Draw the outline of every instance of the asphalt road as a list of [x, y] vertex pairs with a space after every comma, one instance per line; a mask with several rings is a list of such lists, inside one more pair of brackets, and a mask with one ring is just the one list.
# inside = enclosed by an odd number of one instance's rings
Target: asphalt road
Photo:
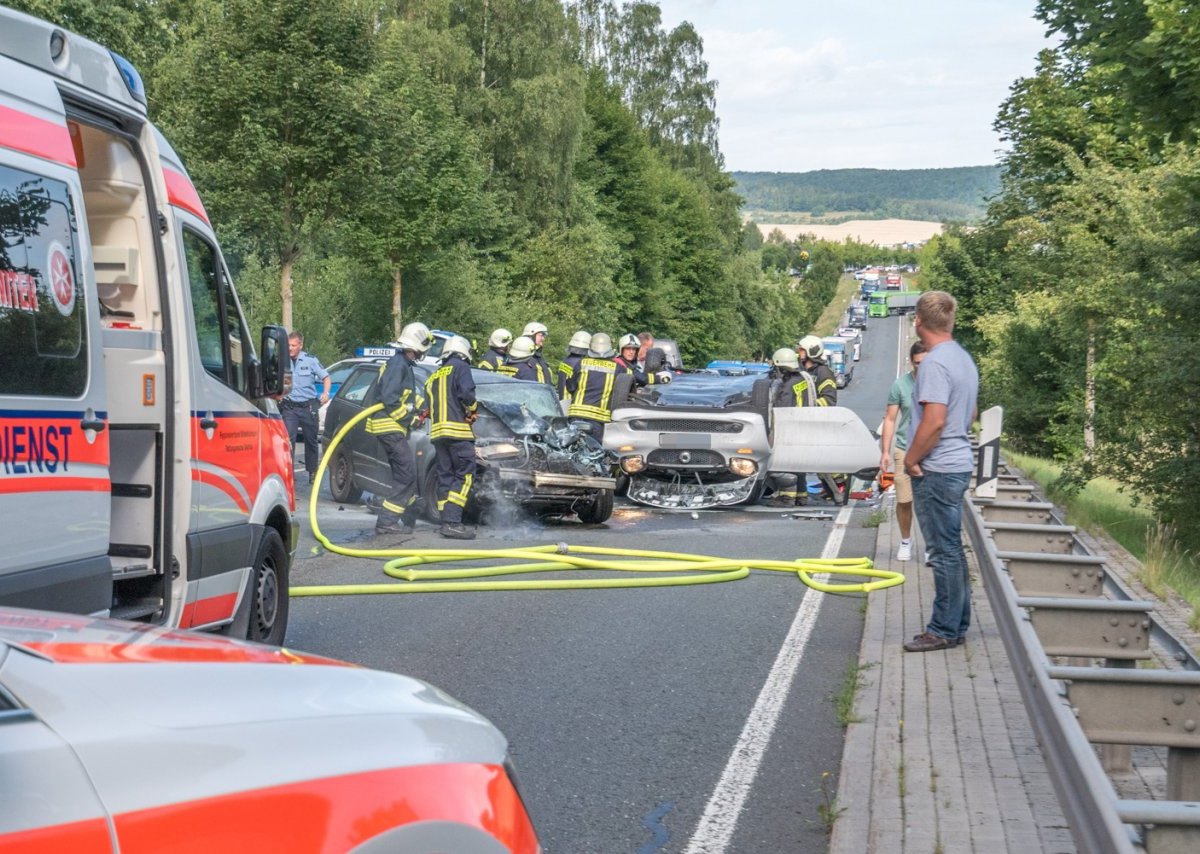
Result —
[[[425, 679], [489, 717], [508, 737], [524, 795], [547, 852], [825, 852], [828, 838], [822, 808], [836, 791], [843, 737], [834, 702], [856, 661], [864, 604], [861, 597], [812, 593], [793, 576], [763, 572], [738, 582], [682, 588], [393, 595], [293, 599], [287, 645]], [[659, 511], [620, 503], [608, 524], [530, 523], [504, 529], [482, 528], [475, 547], [498, 547], [559, 542], [781, 559], [820, 555], [840, 538], [839, 556], [873, 555], [875, 529], [864, 525], [873, 508], [859, 502], [833, 521], [803, 520], [766, 507], [691, 513]], [[840, 396], [873, 429], [879, 424], [897, 363], [898, 320], [872, 320], [852, 383]], [[306, 532], [292, 580], [296, 585], [387, 581], [379, 562], [324, 554]], [[322, 526], [334, 541], [367, 543], [375, 519], [360, 506], [339, 506], [325, 496], [319, 511]], [[411, 547], [445, 547], [434, 528], [421, 522]]]

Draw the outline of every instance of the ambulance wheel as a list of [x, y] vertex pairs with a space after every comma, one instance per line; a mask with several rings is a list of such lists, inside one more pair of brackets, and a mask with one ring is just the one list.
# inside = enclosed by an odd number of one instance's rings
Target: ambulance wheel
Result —
[[599, 524], [608, 520], [612, 514], [613, 506], [613, 490], [604, 489], [597, 491], [593, 501], [578, 507], [576, 512], [581, 521], [588, 524]]
[[331, 462], [329, 476], [329, 487], [332, 498], [339, 503], [354, 503], [360, 499], [363, 491], [354, 484], [353, 467], [349, 454], [343, 450], [339, 450]]
[[289, 608], [288, 555], [279, 533], [273, 528], [266, 526], [252, 570], [250, 615], [247, 638], [252, 641], [278, 646], [284, 641]]

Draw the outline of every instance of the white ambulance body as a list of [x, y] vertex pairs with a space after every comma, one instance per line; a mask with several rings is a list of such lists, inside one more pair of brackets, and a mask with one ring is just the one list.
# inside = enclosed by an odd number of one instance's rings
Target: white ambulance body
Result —
[[271, 396], [282, 392], [287, 364], [286, 332], [278, 326], [262, 330], [262, 362], [257, 359], [239, 304], [202, 203], [176, 154], [148, 120], [140, 78], [130, 65], [101, 46], [36, 19], [0, 6], [0, 531], [0, 604], [120, 617], [179, 627], [212, 628], [270, 643], [281, 643], [286, 625], [288, 576], [297, 538], [291, 462], [286, 432]]

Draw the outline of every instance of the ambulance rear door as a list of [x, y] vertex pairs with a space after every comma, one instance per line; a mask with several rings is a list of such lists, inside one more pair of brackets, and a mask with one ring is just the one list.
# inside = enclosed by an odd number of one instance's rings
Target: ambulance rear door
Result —
[[4, 530], [0, 567], [0, 603], [90, 613], [105, 613], [111, 605], [112, 571], [109, 558], [110, 494], [108, 412], [99, 313], [75, 153], [58, 89], [46, 75], [0, 55], [0, 520]]

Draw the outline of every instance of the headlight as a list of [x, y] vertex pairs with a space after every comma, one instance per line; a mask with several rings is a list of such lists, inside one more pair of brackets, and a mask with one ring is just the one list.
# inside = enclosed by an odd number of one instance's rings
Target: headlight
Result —
[[630, 475], [638, 473], [645, 469], [645, 461], [643, 456], [639, 455], [633, 455], [621, 459], [620, 464], [621, 468], [625, 473]]
[[729, 463], [729, 469], [735, 474], [741, 477], [748, 477], [754, 475], [757, 470], [757, 465], [755, 461], [751, 459], [739, 457], [733, 457]]
[[476, 445], [476, 456], [480, 459], [492, 459], [516, 456], [521, 453], [520, 449], [514, 444], [510, 443], [498, 443], [486, 445]]

